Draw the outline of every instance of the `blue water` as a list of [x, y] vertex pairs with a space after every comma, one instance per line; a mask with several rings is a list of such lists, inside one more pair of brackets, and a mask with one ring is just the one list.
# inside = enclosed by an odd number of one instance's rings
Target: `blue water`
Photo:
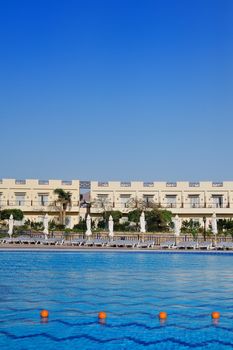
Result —
[[[233, 255], [185, 254], [154, 253], [74, 252], [0, 252], [0, 349], [60, 349], [99, 349], [103, 350], [140, 349], [233, 349]], [[40, 310], [45, 308], [50, 311], [48, 322], [42, 322], [39, 315]], [[221, 311], [220, 322], [212, 322], [210, 315], [213, 310]], [[165, 323], [161, 323], [157, 317], [158, 311], [166, 311], [169, 317]], [[102, 310], [106, 311], [108, 315], [106, 322], [100, 323], [96, 315]]]

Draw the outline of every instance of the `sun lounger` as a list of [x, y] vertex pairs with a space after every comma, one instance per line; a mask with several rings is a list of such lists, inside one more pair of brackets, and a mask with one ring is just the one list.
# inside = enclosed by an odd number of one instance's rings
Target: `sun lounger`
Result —
[[160, 246], [161, 248], [165, 249], [167, 249], [165, 248], [170, 249], [175, 247], [175, 241], [166, 241], [168, 242], [161, 243]]
[[227, 242], [219, 242], [215, 245], [215, 249], [218, 250], [224, 250], [224, 244]]
[[61, 239], [51, 238], [47, 238], [49, 239], [44, 239], [37, 242], [44, 245], [59, 245], [63, 243], [63, 240]]
[[137, 247], [140, 248], [153, 248], [155, 244], [155, 242], [151, 240], [149, 240], [147, 241], [138, 243]]
[[6, 237], [2, 239], [2, 243], [9, 244], [17, 244], [21, 241], [18, 240], [20, 239], [16, 237], [14, 238]]
[[91, 240], [86, 240], [83, 245], [86, 246], [93, 246], [94, 244], [94, 240], [90, 239]]
[[95, 246], [99, 246], [103, 247], [107, 245], [109, 242], [107, 239], [96, 239], [94, 240], [93, 241], [93, 245]]
[[117, 247], [118, 245], [119, 240], [111, 240], [113, 241], [109, 241], [106, 245], [106, 246], [111, 247]]
[[79, 238], [81, 239], [77, 239], [71, 240], [71, 245], [75, 245], [74, 246], [76, 245], [78, 246], [85, 245], [83, 244], [87, 241], [85, 239]]
[[179, 242], [176, 247], [178, 248], [176, 249], [194, 249], [198, 248], [198, 243], [194, 241], [182, 241], [184, 242]]
[[225, 249], [229, 250], [228, 249], [230, 250], [233, 249], [233, 242], [224, 242], [224, 244], [223, 244]]
[[203, 249], [209, 250], [213, 248], [212, 242], [204, 241], [203, 242], [199, 242], [198, 244], [198, 248], [201, 249], [205, 250]]
[[215, 249], [220, 250], [229, 250], [233, 249], [233, 242], [220, 242], [216, 244]]
[[30, 237], [26, 237], [23, 236], [19, 237], [19, 243], [22, 244], [37, 244], [38, 240]]

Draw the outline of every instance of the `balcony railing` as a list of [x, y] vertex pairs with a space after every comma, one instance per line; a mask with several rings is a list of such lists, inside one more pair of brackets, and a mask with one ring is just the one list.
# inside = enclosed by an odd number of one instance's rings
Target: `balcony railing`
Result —
[[200, 187], [200, 183], [198, 182], [189, 182], [189, 187]]
[[38, 184], [41, 185], [49, 185], [49, 180], [38, 180]]
[[223, 182], [212, 182], [212, 187], [223, 187]]
[[107, 182], [98, 182], [98, 187], [108, 187], [109, 185], [109, 183]]
[[122, 187], [131, 187], [131, 182], [121, 182], [120, 185]]
[[143, 185], [145, 187], [154, 187], [154, 183], [152, 182], [144, 182]]
[[25, 185], [26, 184], [26, 180], [15, 180], [15, 184], [18, 185]]
[[[30, 209], [28, 210], [37, 210], [41, 209], [41, 210], [46, 208], [52, 210], [58, 210], [59, 206], [59, 204], [56, 205], [58, 206], [55, 206], [55, 202], [50, 202], [34, 200], [1, 200], [0, 203], [0, 207], [1, 209], [5, 208], [20, 207], [26, 207]], [[79, 201], [72, 201], [72, 203], [70, 207], [68, 207], [68, 210], [79, 206]]]
[[166, 187], [176, 187], [177, 185], [177, 183], [175, 182], [167, 182], [166, 185]]
[[70, 180], [62, 180], [61, 184], [62, 182], [62, 185], [68, 186], [66, 185], [72, 185], [72, 181]]

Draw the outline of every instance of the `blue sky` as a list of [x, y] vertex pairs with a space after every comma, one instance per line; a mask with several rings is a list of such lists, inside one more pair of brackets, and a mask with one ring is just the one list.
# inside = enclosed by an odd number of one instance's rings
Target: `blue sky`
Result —
[[144, 0], [18, 0], [0, 0], [0, 64], [1, 178], [47, 178], [113, 180], [162, 180], [166, 181], [191, 180], [233, 180], [233, 164], [232, 160], [233, 138], [233, 2], [229, 0]]

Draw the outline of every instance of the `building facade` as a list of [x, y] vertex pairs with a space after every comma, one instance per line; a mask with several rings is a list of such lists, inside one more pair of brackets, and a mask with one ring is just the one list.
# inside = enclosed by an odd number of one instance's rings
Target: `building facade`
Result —
[[[177, 215], [183, 220], [192, 219], [202, 222], [204, 216], [208, 222], [215, 212], [218, 218], [233, 218], [233, 182], [133, 182], [122, 182], [112, 181], [108, 182], [86, 181], [73, 180], [69, 181], [59, 180], [42, 180], [30, 179], [26, 180], [2, 179], [0, 182], [0, 210], [7, 209], [21, 209], [24, 213], [25, 218], [34, 221], [42, 221], [45, 214], [48, 213], [50, 218], [58, 222], [59, 214], [58, 209], [54, 204], [56, 197], [53, 191], [57, 188], [61, 188], [71, 193], [71, 206], [67, 209], [66, 220], [67, 227], [71, 228], [79, 222], [80, 217], [84, 217], [89, 209], [92, 218], [97, 220], [105, 210], [119, 210], [126, 216], [129, 211], [137, 207], [137, 203], [141, 202], [148, 204], [148, 208], [154, 206], [170, 210], [174, 216]], [[80, 201], [80, 189], [86, 186], [90, 199], [89, 203]]]
[[29, 179], [25, 180], [3, 179], [0, 182], [0, 210], [7, 209], [20, 209], [23, 211], [25, 219], [29, 219], [31, 221], [42, 221], [47, 212], [49, 216], [49, 219], [58, 222], [59, 218], [59, 212], [58, 207], [54, 204], [57, 197], [54, 193], [54, 189], [61, 188], [72, 193], [71, 201], [72, 199], [72, 205], [67, 209], [66, 226], [71, 228], [79, 222], [79, 181], [77, 180], [68, 181], [58, 180], [39, 180]]
[[233, 182], [208, 182], [203, 182], [91, 182], [91, 202], [95, 204], [91, 208], [92, 216], [103, 210], [104, 202], [106, 203], [106, 210], [119, 210], [126, 213], [141, 202], [148, 203], [148, 207], [152, 205], [169, 210], [175, 215], [178, 215], [183, 220], [193, 219], [202, 223], [204, 217], [206, 221], [211, 220], [211, 216], [216, 212], [217, 218], [229, 218], [233, 217]]

